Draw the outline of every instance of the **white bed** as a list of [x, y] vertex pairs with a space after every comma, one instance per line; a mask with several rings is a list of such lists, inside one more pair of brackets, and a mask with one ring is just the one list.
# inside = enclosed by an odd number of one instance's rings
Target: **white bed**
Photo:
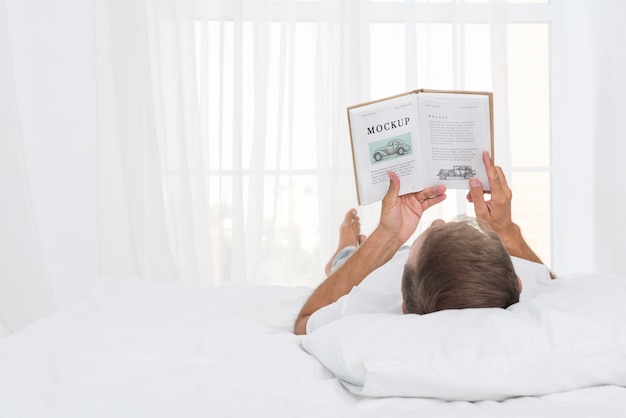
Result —
[[[0, 417], [117, 417], [387, 417], [510, 417], [521, 416], [544, 417], [626, 417], [626, 388], [615, 384], [598, 385], [560, 393], [473, 402], [414, 397], [381, 397], [356, 395], [347, 389], [318, 359], [303, 349], [303, 338], [291, 333], [294, 318], [311, 289], [287, 287], [245, 287], [206, 289], [191, 288], [178, 284], [154, 284], [135, 278], [98, 281], [89, 296], [69, 309], [40, 320], [0, 342]], [[623, 342], [625, 316], [614, 319], [612, 331]], [[618, 367], [617, 376], [626, 378], [623, 364], [606, 364]]]

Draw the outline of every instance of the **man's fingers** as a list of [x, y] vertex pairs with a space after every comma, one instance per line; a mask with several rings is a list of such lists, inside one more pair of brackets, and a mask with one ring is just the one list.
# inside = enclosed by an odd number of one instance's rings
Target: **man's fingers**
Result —
[[419, 192], [417, 192], [417, 197], [420, 202], [440, 195], [445, 194], [446, 188], [444, 185], [438, 185], [440, 186], [428, 187], [423, 190]]
[[508, 185], [506, 178], [502, 169], [500, 166], [496, 166], [495, 168], [498, 174], [500, 184], [502, 191], [505, 195], [506, 197], [510, 198], [512, 194], [510, 187]]
[[512, 194], [501, 166], [495, 166], [488, 153], [484, 151], [483, 156], [483, 162], [485, 165], [486, 170], [490, 187], [491, 199], [496, 203], [501, 204], [511, 200]]
[[[424, 210], [446, 199], [446, 193], [445, 195], [446, 187], [443, 185], [439, 185], [432, 187], [428, 187], [419, 192], [415, 192], [414, 194]], [[399, 195], [400, 187], [400, 179], [393, 171], [389, 171], [388, 174], [390, 181], [389, 188], [383, 200], [391, 200]]]
[[429, 187], [415, 194], [423, 210], [425, 210], [443, 201], [447, 197], [445, 193], [446, 189], [445, 185], [438, 185], [440, 186]]
[[420, 200], [420, 204], [422, 208], [424, 211], [429, 208], [441, 202], [446, 199], [447, 195], [444, 193], [442, 193], [428, 198], [424, 200]]
[[504, 204], [512, 199], [512, 193], [508, 185], [504, 174], [500, 166], [495, 166], [493, 170], [495, 174], [493, 179], [490, 177], [491, 191], [491, 200], [498, 204]]
[[482, 156], [483, 163], [487, 171], [488, 171], [495, 166], [494, 165], [493, 161], [490, 156], [488, 151], [483, 151]]
[[482, 155], [483, 162], [485, 166], [489, 183], [490, 189], [493, 194], [498, 194], [502, 189], [500, 181], [500, 177], [501, 171], [499, 173], [497, 169], [498, 167], [494, 166], [493, 162], [488, 152], [484, 151]]
[[474, 207], [477, 217], [484, 218], [488, 213], [488, 208], [486, 203], [484, 199], [484, 193], [482, 185], [478, 179], [472, 178], [469, 183], [470, 185], [470, 189], [468, 194], [468, 198], [474, 205]]

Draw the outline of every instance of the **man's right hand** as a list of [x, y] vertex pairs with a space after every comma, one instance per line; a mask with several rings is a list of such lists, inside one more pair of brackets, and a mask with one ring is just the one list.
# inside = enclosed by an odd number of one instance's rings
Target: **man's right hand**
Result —
[[392, 236], [397, 240], [398, 248], [408, 240], [415, 231], [425, 210], [443, 201], [446, 197], [445, 191], [446, 189], [444, 185], [426, 188], [422, 191], [399, 196], [400, 184], [400, 179], [396, 174], [390, 171], [388, 174], [390, 179], [390, 185], [387, 193], [382, 202], [380, 223], [377, 229]]

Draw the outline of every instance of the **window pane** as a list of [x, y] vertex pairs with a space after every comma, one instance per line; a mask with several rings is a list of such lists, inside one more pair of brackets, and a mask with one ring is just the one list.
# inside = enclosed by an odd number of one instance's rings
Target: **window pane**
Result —
[[547, 24], [510, 24], [507, 28], [509, 116], [511, 143], [512, 167], [548, 167], [550, 162], [550, 142], [549, 135], [550, 129], [549, 88], [549, 33]]
[[219, 164], [221, 168], [228, 169], [233, 169], [233, 152], [232, 148], [233, 128], [233, 96], [232, 87], [235, 81], [233, 76], [235, 72], [234, 69], [234, 26], [232, 22], [225, 22], [223, 25], [223, 44], [227, 46], [223, 48], [222, 68], [220, 81], [221, 83], [222, 94], [220, 106], [221, 116], [221, 130], [216, 138], [220, 139], [220, 147], [216, 150], [219, 156]]
[[423, 88], [450, 89], [454, 88], [454, 48], [452, 24], [446, 23], [440, 24], [416, 24], [416, 32], [418, 84], [416, 87]]
[[[207, 130], [206, 134], [207, 138], [222, 138], [221, 132], [222, 126], [219, 122], [222, 108], [223, 108], [222, 99], [223, 88], [222, 85], [222, 62], [219, 58], [219, 52], [221, 47], [222, 37], [219, 22], [202, 22], [206, 29], [207, 45], [203, 45], [199, 40], [196, 44], [207, 49], [203, 51], [198, 51], [198, 56], [206, 53], [207, 79], [203, 81], [198, 80], [198, 85], [201, 86], [205, 83], [208, 94], [206, 94], [207, 107], [208, 115]], [[211, 142], [211, 146], [206, 146], [204, 152], [204, 160], [210, 169], [219, 169], [221, 162], [221, 141], [215, 140]], [[201, 59], [197, 59], [198, 63], [204, 62]], [[203, 75], [199, 68], [199, 77]], [[200, 31], [196, 32], [200, 35]]]
[[464, 70], [465, 82], [463, 88], [471, 90], [486, 90], [490, 91], [492, 89], [491, 60], [491, 46], [489, 25], [485, 24], [469, 24], [464, 25], [465, 37], [464, 62]]
[[315, 100], [310, 99], [316, 97], [316, 82], [315, 78], [316, 70], [316, 53], [317, 25], [312, 23], [300, 23], [296, 24], [294, 59], [294, 71], [293, 120], [287, 137], [292, 145], [291, 168], [306, 169], [317, 169], [317, 158], [310, 158], [317, 155], [315, 108]]
[[511, 187], [513, 191], [512, 212], [513, 219], [520, 227], [527, 242], [548, 267], [551, 262], [551, 241], [550, 232], [551, 228], [550, 215], [550, 173], [520, 172], [513, 172], [511, 180]]
[[371, 99], [375, 99], [397, 94], [406, 91], [405, 81], [406, 79], [405, 38], [404, 24], [392, 23], [376, 23], [370, 25], [370, 55]]
[[[315, 159], [310, 157], [317, 153], [315, 113], [315, 101], [310, 99], [316, 95], [315, 83], [317, 23], [295, 23], [294, 37], [290, 36], [291, 27], [276, 22], [271, 24], [267, 46], [267, 89], [260, 85], [261, 90], [265, 90], [265, 102], [262, 107], [265, 114], [264, 121], [266, 134], [250, 133], [254, 137], [264, 138], [265, 168], [288, 170], [295, 168], [302, 169], [316, 169]], [[248, 67], [250, 72], [258, 72], [258, 68], [252, 65]], [[292, 47], [293, 59], [288, 58]]]
[[281, 111], [285, 108], [286, 104], [287, 94], [286, 88], [288, 77], [285, 76], [286, 63], [282, 62], [284, 60], [283, 53], [287, 43], [280, 42], [284, 35], [285, 27], [279, 23], [273, 22], [271, 26], [270, 36], [268, 42], [268, 66], [267, 79], [268, 86], [266, 94], [267, 110], [275, 109], [275, 112], [268, 112], [266, 119], [265, 154], [265, 169], [277, 169], [289, 167], [280, 154], [283, 149], [283, 145], [286, 139], [284, 135], [288, 130], [289, 125], [286, 121]]

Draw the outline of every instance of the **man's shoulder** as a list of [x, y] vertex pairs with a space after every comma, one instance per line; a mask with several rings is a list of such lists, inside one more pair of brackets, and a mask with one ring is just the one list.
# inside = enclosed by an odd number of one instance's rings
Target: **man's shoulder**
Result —
[[401, 279], [405, 263], [408, 256], [408, 248], [403, 247], [389, 261], [366, 277], [358, 286], [353, 287], [351, 291], [333, 303], [322, 308], [313, 313], [307, 323], [307, 334], [322, 326], [346, 316], [375, 313], [402, 313]]
[[403, 246], [389, 261], [372, 272], [359, 284], [359, 288], [386, 294], [389, 293], [400, 292], [402, 275], [408, 256], [408, 248]]
[[514, 268], [522, 283], [522, 291], [520, 295], [520, 300], [527, 300], [540, 294], [549, 286], [551, 279], [549, 270], [545, 265], [516, 257], [511, 256]]

